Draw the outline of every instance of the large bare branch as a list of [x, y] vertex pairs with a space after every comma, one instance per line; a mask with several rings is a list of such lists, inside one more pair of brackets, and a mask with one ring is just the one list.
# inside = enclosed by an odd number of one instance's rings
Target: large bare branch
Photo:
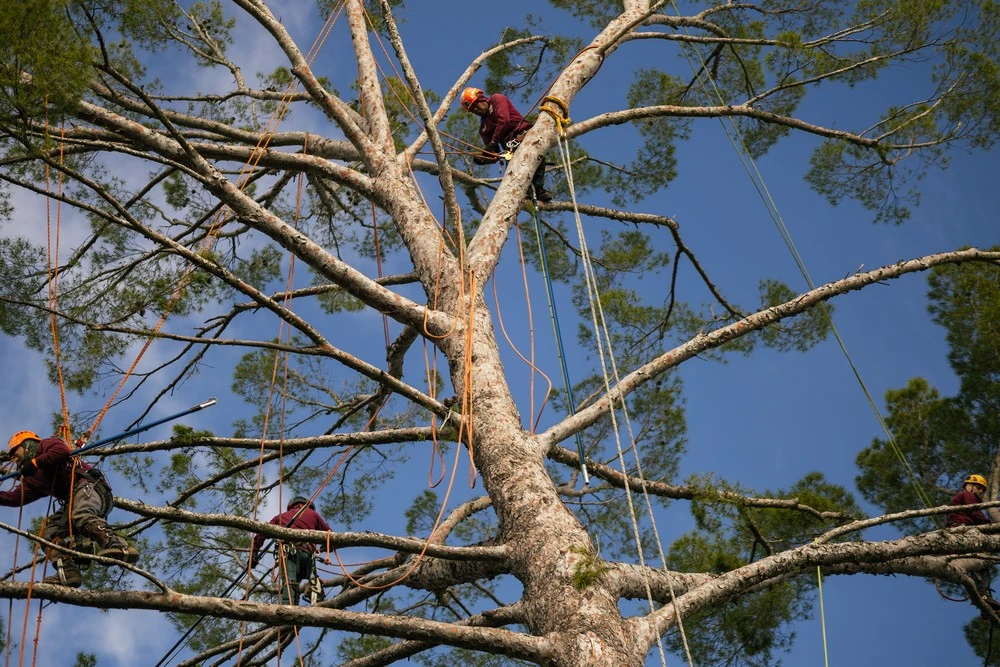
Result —
[[971, 249], [945, 252], [903, 261], [826, 284], [803, 294], [792, 300], [753, 314], [710, 332], [701, 334], [629, 373], [604, 397], [537, 436], [538, 446], [546, 452], [556, 444], [595, 422], [632, 392], [664, 372], [706, 350], [716, 348], [786, 318], [803, 313], [818, 304], [834, 297], [881, 281], [893, 279], [909, 273], [927, 270], [935, 266], [968, 262], [1000, 262], [1000, 253]]
[[477, 627], [433, 621], [412, 617], [391, 616], [331, 609], [316, 606], [308, 607], [259, 603], [232, 599], [185, 595], [177, 592], [166, 594], [139, 591], [101, 592], [70, 589], [59, 585], [0, 582], [0, 597], [25, 600], [29, 594], [36, 599], [104, 609], [143, 609], [174, 613], [211, 616], [241, 621], [316, 627], [387, 636], [492, 652], [544, 664], [551, 649], [550, 642], [546, 639], [483, 626]]
[[504, 546], [482, 546], [454, 547], [430, 543], [422, 539], [398, 537], [368, 532], [362, 533], [342, 533], [288, 528], [229, 514], [204, 514], [171, 507], [158, 507], [116, 497], [116, 506], [142, 516], [192, 524], [235, 528], [265, 535], [266, 537], [314, 544], [318, 546], [334, 548], [355, 547], [378, 547], [408, 553], [424, 553], [428, 556], [462, 560], [476, 560], [503, 561], [508, 557]]

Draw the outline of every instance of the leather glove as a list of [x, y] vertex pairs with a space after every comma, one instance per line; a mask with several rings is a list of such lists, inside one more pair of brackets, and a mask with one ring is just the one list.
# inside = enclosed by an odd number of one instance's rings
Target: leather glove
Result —
[[473, 157], [473, 162], [478, 165], [495, 164], [499, 159], [499, 157], [485, 152], [480, 152], [479, 154]]
[[20, 468], [20, 475], [25, 478], [34, 474], [39, 470], [33, 458], [25, 461]]
[[255, 570], [258, 565], [260, 560], [260, 553], [255, 552], [251, 555], [250, 562], [250, 568]]

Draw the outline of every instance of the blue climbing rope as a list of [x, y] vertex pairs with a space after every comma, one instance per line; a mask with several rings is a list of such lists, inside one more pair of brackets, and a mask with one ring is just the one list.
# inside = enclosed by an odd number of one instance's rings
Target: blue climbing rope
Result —
[[[569, 376], [554, 295], [546, 248], [538, 215], [538, 208], [533, 187], [532, 190], [532, 200], [534, 205], [532, 215], [537, 239], [542, 272], [546, 287], [546, 292], [551, 320], [553, 325], [557, 350], [557, 355], [559, 359], [567, 398], [568, 407], [571, 414], [576, 413], [576, 406], [570, 381]], [[585, 486], [589, 483], [589, 479], [581, 435], [578, 431], [575, 436], [577, 451], [580, 461], [580, 466]]]

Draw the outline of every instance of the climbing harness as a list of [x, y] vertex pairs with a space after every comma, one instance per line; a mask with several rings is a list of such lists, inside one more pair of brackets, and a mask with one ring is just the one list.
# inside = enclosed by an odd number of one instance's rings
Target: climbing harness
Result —
[[511, 139], [500, 146], [501, 148], [500, 158], [509, 163], [513, 158], [514, 151], [520, 146], [521, 142], [515, 139]]

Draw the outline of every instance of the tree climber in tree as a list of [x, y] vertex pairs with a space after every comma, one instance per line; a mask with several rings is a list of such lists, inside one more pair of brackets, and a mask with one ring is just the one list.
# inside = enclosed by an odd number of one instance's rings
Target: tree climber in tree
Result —
[[[987, 481], [982, 475], [970, 474], [963, 483], [963, 489], [952, 498], [950, 504], [956, 506], [977, 504], [983, 502], [982, 498], [987, 489]], [[946, 522], [946, 526], [963, 525], [976, 525], [990, 523], [989, 518], [983, 510], [979, 509], [959, 510], [949, 514]]]
[[[79, 551], [94, 551], [99, 556], [135, 563], [140, 553], [122, 537], [110, 529], [106, 520], [114, 501], [110, 486], [100, 471], [79, 459], [71, 458], [69, 448], [62, 439], [55, 437], [42, 439], [32, 431], [19, 431], [9, 439], [9, 457], [19, 468], [21, 482], [9, 491], [0, 492], [0, 505], [18, 507], [47, 496], [55, 498], [61, 507], [46, 519], [42, 533], [43, 538], [57, 545], [65, 545]], [[41, 582], [79, 588], [82, 582], [80, 568], [75, 559], [54, 548], [48, 547], [44, 552], [57, 571]]]
[[[279, 604], [299, 604], [299, 583], [303, 580], [308, 580], [308, 587], [313, 603], [322, 598], [322, 589], [315, 566], [316, 548], [313, 544], [289, 542], [276, 540], [275, 558], [280, 570]], [[315, 510], [315, 506], [304, 497], [296, 495], [288, 504], [285, 512], [278, 514], [270, 520], [269, 524], [296, 529], [331, 531], [330, 527]], [[260, 561], [261, 549], [265, 539], [263, 535], [257, 533], [252, 540], [250, 568], [256, 568]]]
[[[950, 504], [954, 506], [970, 505], [984, 502], [983, 497], [987, 490], [987, 482], [984, 476], [977, 474], [970, 474], [963, 483], [963, 489], [952, 498]], [[947, 516], [946, 527], [961, 525], [978, 525], [990, 523], [988, 515], [982, 509], [966, 509], [953, 512]], [[992, 592], [990, 585], [990, 567], [983, 567], [968, 571], [975, 585], [977, 590], [983, 597], [985, 601], [995, 609], [1000, 609], [1000, 603], [992, 598]]]
[[[462, 108], [480, 117], [479, 134], [486, 148], [472, 159], [477, 164], [492, 164], [497, 162], [501, 156], [517, 148], [533, 125], [524, 118], [505, 95], [496, 93], [488, 97], [480, 89], [469, 87], [462, 92], [461, 101]], [[532, 186], [536, 200], [543, 202], [551, 202], [552, 196], [546, 189], [544, 184], [545, 164], [543, 160], [532, 177]]]

